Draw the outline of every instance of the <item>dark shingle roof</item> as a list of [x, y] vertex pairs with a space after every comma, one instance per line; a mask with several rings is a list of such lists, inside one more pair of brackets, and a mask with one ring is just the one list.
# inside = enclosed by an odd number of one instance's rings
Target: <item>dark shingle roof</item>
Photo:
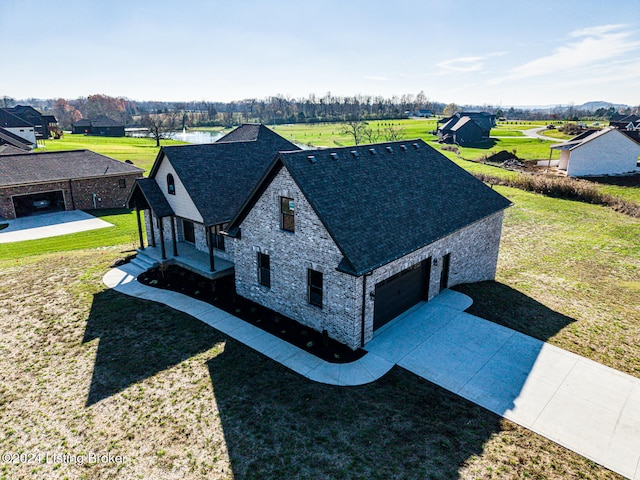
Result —
[[[155, 180], [150, 178], [140, 178], [136, 180], [136, 184], [133, 189], [127, 202], [127, 204], [131, 209], [134, 205], [141, 200], [137, 196], [141, 194], [146, 202], [152, 209], [155, 215], [159, 217], [163, 217], [173, 215], [174, 212]], [[146, 206], [139, 205], [140, 209]]]
[[16, 185], [65, 180], [138, 173], [142, 174], [143, 170], [139, 168], [96, 153], [88, 150], [71, 151], [32, 153], [28, 155], [6, 155], [0, 156], [0, 186]]
[[[421, 140], [398, 142], [342, 148], [279, 154], [263, 185], [283, 166], [288, 170], [345, 257], [338, 268], [351, 274], [360, 275], [414, 251], [509, 206], [510, 202]], [[230, 227], [230, 231], [238, 227], [253, 203], [248, 202]], [[251, 201], [258, 199], [260, 190], [256, 190]], [[358, 152], [358, 156], [353, 156], [352, 151]], [[307, 159], [312, 154], [314, 161]]]
[[27, 154], [31, 153], [27, 150], [22, 149], [9, 144], [3, 144], [1, 145], [0, 146], [0, 155], [12, 155]]
[[91, 120], [91, 126], [98, 127], [105, 127], [122, 126], [123, 124], [116, 121], [104, 115], [99, 115]]
[[[254, 125], [250, 127], [259, 127], [255, 139], [247, 141], [219, 141], [212, 144], [173, 146], [163, 147], [149, 176], [154, 177], [164, 155], [169, 160], [199, 211], [206, 225], [214, 225], [228, 222], [235, 215], [254, 188], [279, 151], [298, 150], [297, 147], [265, 127]], [[244, 131], [235, 136], [244, 137], [248, 130], [240, 127]], [[252, 133], [257, 129], [251, 128]]]
[[29, 127], [33, 128], [35, 126], [23, 119], [15, 115], [6, 109], [0, 109], [0, 127], [6, 128], [10, 128]]
[[0, 144], [8, 143], [15, 147], [19, 148], [23, 150], [31, 150], [33, 146], [33, 143], [15, 134], [10, 131], [0, 127]]
[[258, 140], [263, 141], [272, 141], [285, 142], [289, 145], [280, 150], [300, 150], [295, 145], [289, 142], [263, 124], [244, 124], [225, 135], [216, 141], [216, 143], [223, 143], [243, 141], [254, 141]]

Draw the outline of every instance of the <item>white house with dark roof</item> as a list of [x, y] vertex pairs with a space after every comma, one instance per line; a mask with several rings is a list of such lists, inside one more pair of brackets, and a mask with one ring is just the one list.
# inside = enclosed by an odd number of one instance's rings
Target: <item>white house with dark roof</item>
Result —
[[598, 131], [581, 134], [566, 142], [551, 146], [551, 150], [560, 150], [560, 157], [558, 169], [565, 172], [567, 176], [575, 177], [588, 176], [617, 175], [633, 173], [638, 171], [638, 160], [640, 153], [640, 143], [634, 139], [615, 128], [606, 128]]
[[228, 234], [233, 237], [236, 291], [241, 295], [319, 331], [326, 330], [329, 336], [355, 349], [369, 341], [376, 330], [419, 302], [429, 300], [443, 289], [456, 284], [489, 280], [495, 278], [503, 212], [510, 202], [420, 140], [342, 148], [280, 153], [248, 200], [229, 225]]

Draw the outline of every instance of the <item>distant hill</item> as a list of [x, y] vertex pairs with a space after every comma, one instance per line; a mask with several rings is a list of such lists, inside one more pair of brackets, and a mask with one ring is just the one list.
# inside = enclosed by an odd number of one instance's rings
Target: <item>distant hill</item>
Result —
[[628, 105], [622, 104], [616, 104], [608, 102], [602, 101], [591, 101], [574, 107], [581, 110], [587, 110], [594, 111], [598, 109], [603, 108], [607, 109], [614, 106], [615, 109], [624, 108], [628, 107]]

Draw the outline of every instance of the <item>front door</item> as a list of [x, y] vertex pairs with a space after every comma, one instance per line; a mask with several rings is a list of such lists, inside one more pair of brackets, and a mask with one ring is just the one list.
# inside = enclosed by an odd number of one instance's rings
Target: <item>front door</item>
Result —
[[182, 221], [183, 225], [184, 239], [186, 242], [195, 243], [195, 236], [194, 223], [188, 220], [183, 219]]

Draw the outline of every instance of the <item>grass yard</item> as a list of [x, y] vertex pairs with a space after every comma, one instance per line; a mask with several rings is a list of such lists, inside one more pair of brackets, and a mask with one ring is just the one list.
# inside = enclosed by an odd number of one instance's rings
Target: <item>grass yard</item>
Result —
[[[148, 138], [118, 137], [109, 137], [91, 136], [79, 134], [65, 134], [62, 139], [54, 140], [47, 140], [44, 148], [38, 148], [37, 151], [53, 151], [87, 149], [122, 161], [130, 160], [137, 166], [144, 169], [146, 173], [148, 173], [160, 149], [155, 146], [155, 140]], [[172, 140], [162, 140], [160, 145], [175, 145], [184, 144], [184, 142]]]
[[[608, 470], [397, 367], [372, 385], [344, 389], [313, 383], [184, 314], [157, 304], [129, 297], [106, 289], [100, 280], [112, 262], [131, 248], [136, 226], [133, 214], [102, 217], [116, 224], [115, 235], [94, 239], [68, 235], [66, 253], [37, 253], [53, 246], [22, 243], [25, 255], [17, 262], [0, 247], [0, 410], [0, 452], [124, 455], [120, 464], [0, 463], [0, 479], [33, 478], [87, 478], [275, 479], [292, 478], [337, 479], [363, 478], [510, 479], [621, 478]], [[549, 198], [514, 189], [495, 187], [515, 203], [506, 213], [497, 281], [459, 287], [476, 300], [470, 311], [640, 378], [640, 282], [640, 222], [605, 208]]]
[[25, 260], [30, 261], [29, 257], [44, 253], [59, 253], [77, 250], [96, 249], [96, 256], [98, 251], [107, 247], [117, 247], [132, 250], [139, 246], [137, 223], [135, 212], [124, 209], [108, 209], [104, 210], [87, 211], [91, 214], [115, 226], [67, 235], [20, 242], [0, 244], [0, 268], [3, 261], [9, 261], [14, 263]]

